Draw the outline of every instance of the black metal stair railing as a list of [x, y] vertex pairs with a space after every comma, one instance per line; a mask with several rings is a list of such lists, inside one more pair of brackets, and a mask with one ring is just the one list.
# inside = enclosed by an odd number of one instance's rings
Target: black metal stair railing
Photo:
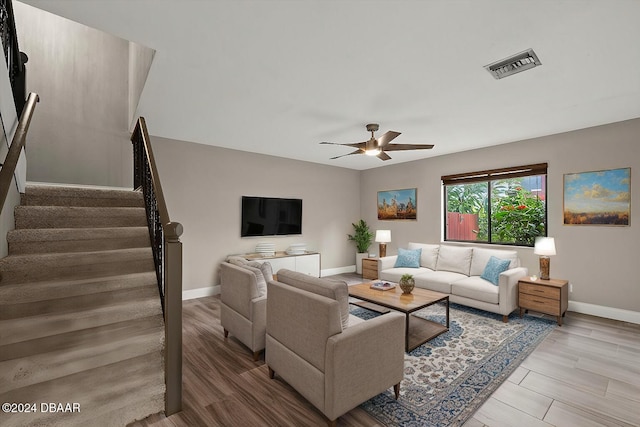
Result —
[[144, 117], [140, 117], [132, 134], [131, 139], [133, 146], [134, 170], [134, 189], [142, 191], [144, 200], [159, 290], [165, 322], [165, 380], [166, 386], [165, 413], [166, 417], [182, 410], [182, 244], [179, 239], [184, 229], [180, 223], [170, 221]]
[[20, 117], [24, 108], [27, 96], [26, 89], [26, 69], [25, 65], [28, 61], [27, 55], [19, 50], [15, 19], [11, 0], [0, 0], [0, 38], [2, 41], [3, 50], [8, 69], [13, 95], [18, 117]]
[[138, 127], [136, 127], [136, 132], [134, 132], [135, 139], [132, 139], [133, 144], [134, 166], [134, 189], [142, 191], [143, 195], [151, 245], [153, 254], [159, 291], [163, 309], [164, 311], [164, 302], [165, 288], [163, 267], [163, 249], [164, 235], [159, 213], [157, 200], [153, 184], [153, 179], [150, 167], [147, 161], [146, 151], [143, 140], [137, 134]]

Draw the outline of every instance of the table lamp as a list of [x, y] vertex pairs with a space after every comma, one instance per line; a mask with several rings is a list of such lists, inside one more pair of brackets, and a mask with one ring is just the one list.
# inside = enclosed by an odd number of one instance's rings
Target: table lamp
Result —
[[544, 280], [549, 280], [550, 260], [549, 256], [556, 255], [556, 251], [555, 247], [554, 238], [548, 237], [537, 237], [535, 243], [534, 254], [540, 255], [540, 278]]
[[379, 257], [386, 257], [386, 243], [391, 242], [391, 234], [390, 230], [376, 230], [375, 241], [379, 243]]

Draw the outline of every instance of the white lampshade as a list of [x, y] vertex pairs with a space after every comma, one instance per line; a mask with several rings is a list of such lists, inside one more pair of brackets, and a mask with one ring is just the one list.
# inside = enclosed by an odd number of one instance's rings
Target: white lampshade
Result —
[[535, 243], [534, 254], [545, 256], [551, 256], [556, 255], [556, 250], [555, 245], [554, 238], [550, 237], [537, 237]]
[[375, 241], [381, 243], [387, 243], [391, 242], [391, 231], [389, 230], [376, 230], [376, 232]]

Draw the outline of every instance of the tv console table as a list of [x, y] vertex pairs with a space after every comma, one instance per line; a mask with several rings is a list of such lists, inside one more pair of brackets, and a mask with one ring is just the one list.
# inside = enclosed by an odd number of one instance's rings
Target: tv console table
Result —
[[302, 254], [288, 254], [283, 251], [279, 251], [274, 254], [276, 255], [268, 256], [256, 253], [250, 253], [237, 255], [251, 261], [263, 262], [268, 261], [271, 265], [275, 275], [279, 269], [284, 268], [316, 277], [320, 277], [320, 253], [316, 252], [306, 251]]

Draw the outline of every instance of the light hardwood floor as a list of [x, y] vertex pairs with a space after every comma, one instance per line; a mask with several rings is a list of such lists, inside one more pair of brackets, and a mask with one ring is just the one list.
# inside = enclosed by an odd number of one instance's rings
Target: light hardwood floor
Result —
[[[464, 427], [539, 426], [640, 426], [640, 326], [569, 312], [562, 327], [557, 327], [514, 373], [466, 423]], [[263, 356], [258, 362], [253, 362], [251, 352], [231, 336], [225, 340], [219, 321], [219, 299], [215, 296], [186, 301], [183, 306], [184, 386], [184, 411], [169, 417], [157, 415], [133, 424], [132, 427], [216, 426], [326, 426], [324, 416], [279, 378], [270, 381]], [[361, 427], [382, 425], [361, 409], [357, 408], [338, 419], [338, 426]], [[352, 283], [360, 276], [340, 275]]]

